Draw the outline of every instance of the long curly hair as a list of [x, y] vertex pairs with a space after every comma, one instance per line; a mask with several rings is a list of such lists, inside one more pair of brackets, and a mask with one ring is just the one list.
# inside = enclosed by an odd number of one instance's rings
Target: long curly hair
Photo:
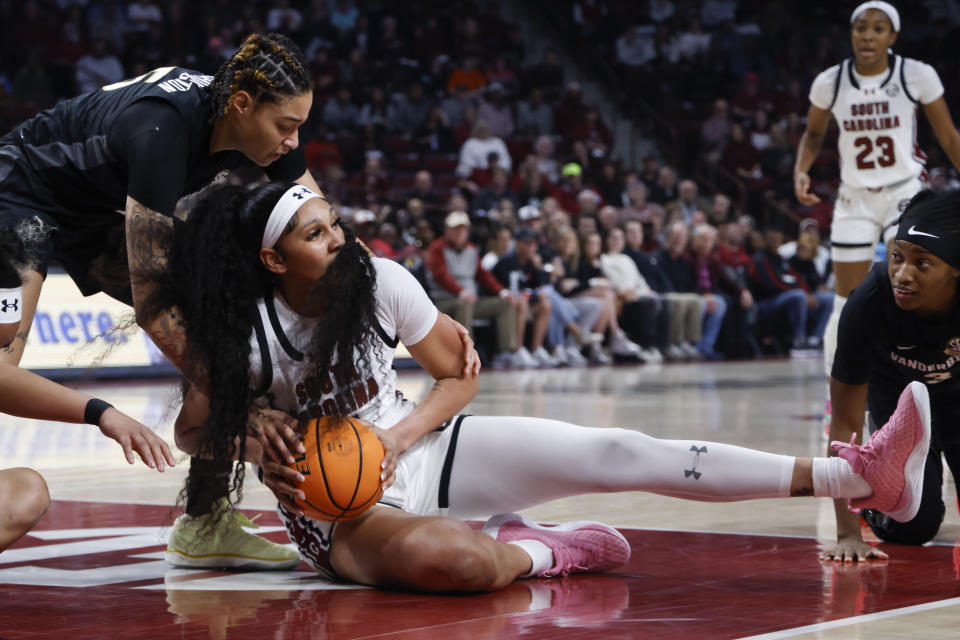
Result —
[[312, 82], [307, 63], [301, 51], [291, 39], [281, 34], [271, 33], [266, 35], [253, 33], [247, 37], [233, 56], [222, 64], [216, 73], [211, 88], [214, 119], [223, 119], [229, 111], [233, 98], [238, 91], [247, 91], [257, 102], [275, 103], [282, 99], [300, 95], [312, 89]]
[[[248, 413], [254, 400], [250, 378], [251, 339], [259, 299], [273, 295], [276, 276], [266, 269], [259, 257], [263, 233], [273, 207], [293, 183], [271, 182], [249, 191], [242, 187], [226, 186], [213, 190], [199, 201], [184, 223], [176, 224], [166, 270], [151, 276], [159, 285], [145, 309], [150, 315], [177, 306], [184, 316], [187, 337], [186, 378], [206, 380], [210, 406], [198, 456], [222, 461], [237, 460], [230, 488], [239, 503], [244, 476], [245, 440]], [[375, 272], [370, 257], [350, 232], [345, 230], [346, 241], [316, 286], [315, 295], [321, 310], [308, 352], [309, 368], [305, 375], [332, 375], [338, 380], [349, 380], [356, 370], [370, 371], [369, 355], [377, 343], [375, 307]], [[190, 475], [180, 496], [187, 503], [201, 493], [200, 481]], [[296, 215], [283, 233], [288, 234], [296, 225]]]

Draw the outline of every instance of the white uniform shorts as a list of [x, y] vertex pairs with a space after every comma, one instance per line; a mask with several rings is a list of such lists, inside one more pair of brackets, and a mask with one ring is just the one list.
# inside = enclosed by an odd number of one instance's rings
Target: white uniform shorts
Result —
[[831, 257], [834, 262], [857, 262], [874, 260], [876, 241], [886, 242], [896, 235], [899, 218], [910, 199], [924, 187], [919, 177], [911, 179], [875, 190], [863, 188], [855, 188], [841, 183], [834, 209], [831, 231]]
[[[378, 503], [397, 508], [409, 513], [426, 516], [445, 515], [449, 507], [449, 487], [457, 441], [464, 415], [458, 415], [423, 437], [398, 458], [394, 482], [384, 493]], [[278, 505], [278, 511], [291, 539], [297, 546], [301, 555], [322, 576], [331, 580], [340, 580], [330, 562], [330, 547], [336, 524], [293, 514]]]

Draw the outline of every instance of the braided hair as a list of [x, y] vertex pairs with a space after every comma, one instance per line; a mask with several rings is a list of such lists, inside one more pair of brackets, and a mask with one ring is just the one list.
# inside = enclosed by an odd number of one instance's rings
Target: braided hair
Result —
[[265, 35], [255, 33], [248, 36], [234, 55], [220, 66], [211, 85], [214, 119], [223, 119], [228, 113], [234, 97], [238, 91], [247, 91], [257, 102], [276, 103], [282, 99], [297, 96], [312, 90], [312, 84], [306, 61], [301, 51], [293, 41], [282, 34], [272, 33]]

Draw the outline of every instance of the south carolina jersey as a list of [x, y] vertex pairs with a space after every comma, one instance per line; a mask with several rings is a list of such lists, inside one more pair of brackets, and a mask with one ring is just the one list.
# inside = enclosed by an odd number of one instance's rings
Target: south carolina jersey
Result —
[[392, 366], [395, 349], [399, 341], [409, 345], [417, 344], [431, 331], [438, 317], [438, 311], [415, 278], [401, 265], [386, 259], [372, 258], [377, 282], [375, 291], [378, 341], [375, 351], [366, 355], [370, 371], [357, 371], [348, 379], [338, 380], [331, 374], [318, 380], [307, 353], [317, 321], [299, 315], [288, 306], [279, 292], [260, 300], [251, 338], [250, 381], [258, 405], [283, 411], [301, 420], [329, 415], [358, 417], [382, 428], [389, 428], [412, 411], [415, 403], [404, 399], [396, 387], [396, 373]]
[[931, 66], [917, 60], [891, 55], [891, 65], [885, 73], [865, 77], [856, 72], [854, 59], [849, 59], [820, 73], [812, 84], [809, 97], [811, 104], [821, 109], [831, 111], [837, 122], [839, 130], [838, 146], [841, 159], [841, 181], [854, 188], [878, 188], [893, 185], [922, 175], [926, 158], [916, 141], [918, 107], [933, 102], [943, 95], [943, 86], [936, 72]]

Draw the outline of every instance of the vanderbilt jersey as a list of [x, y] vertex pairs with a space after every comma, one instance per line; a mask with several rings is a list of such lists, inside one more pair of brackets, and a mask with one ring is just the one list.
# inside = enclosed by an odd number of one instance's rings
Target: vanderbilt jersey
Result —
[[396, 373], [392, 366], [395, 350], [399, 341], [412, 345], [421, 341], [432, 329], [438, 316], [437, 310], [415, 278], [401, 265], [386, 259], [372, 258], [377, 280], [375, 291], [378, 341], [375, 351], [366, 355], [369, 371], [355, 371], [348, 379], [337, 379], [331, 374], [318, 378], [307, 353], [317, 322], [293, 312], [277, 291], [272, 297], [260, 299], [251, 338], [250, 381], [259, 406], [281, 410], [301, 420], [330, 415], [358, 417], [382, 428], [389, 428], [412, 411], [416, 404], [405, 399], [396, 388]]
[[856, 72], [854, 59], [849, 59], [819, 74], [811, 87], [809, 99], [814, 106], [832, 112], [839, 129], [838, 147], [841, 160], [841, 181], [850, 187], [876, 189], [919, 177], [923, 173], [926, 156], [916, 143], [918, 106], [931, 103], [943, 95], [943, 86], [936, 72], [931, 66], [916, 60], [893, 55], [887, 72], [873, 76], [863, 76]]
[[960, 384], [960, 310], [942, 316], [928, 317], [900, 309], [895, 303], [886, 263], [875, 265], [866, 278], [852, 293], [844, 306], [838, 327], [838, 344], [831, 376], [842, 383], [853, 385], [869, 383], [872, 388], [895, 398], [910, 381], [919, 381], [927, 385], [931, 396], [937, 402], [956, 406]]

